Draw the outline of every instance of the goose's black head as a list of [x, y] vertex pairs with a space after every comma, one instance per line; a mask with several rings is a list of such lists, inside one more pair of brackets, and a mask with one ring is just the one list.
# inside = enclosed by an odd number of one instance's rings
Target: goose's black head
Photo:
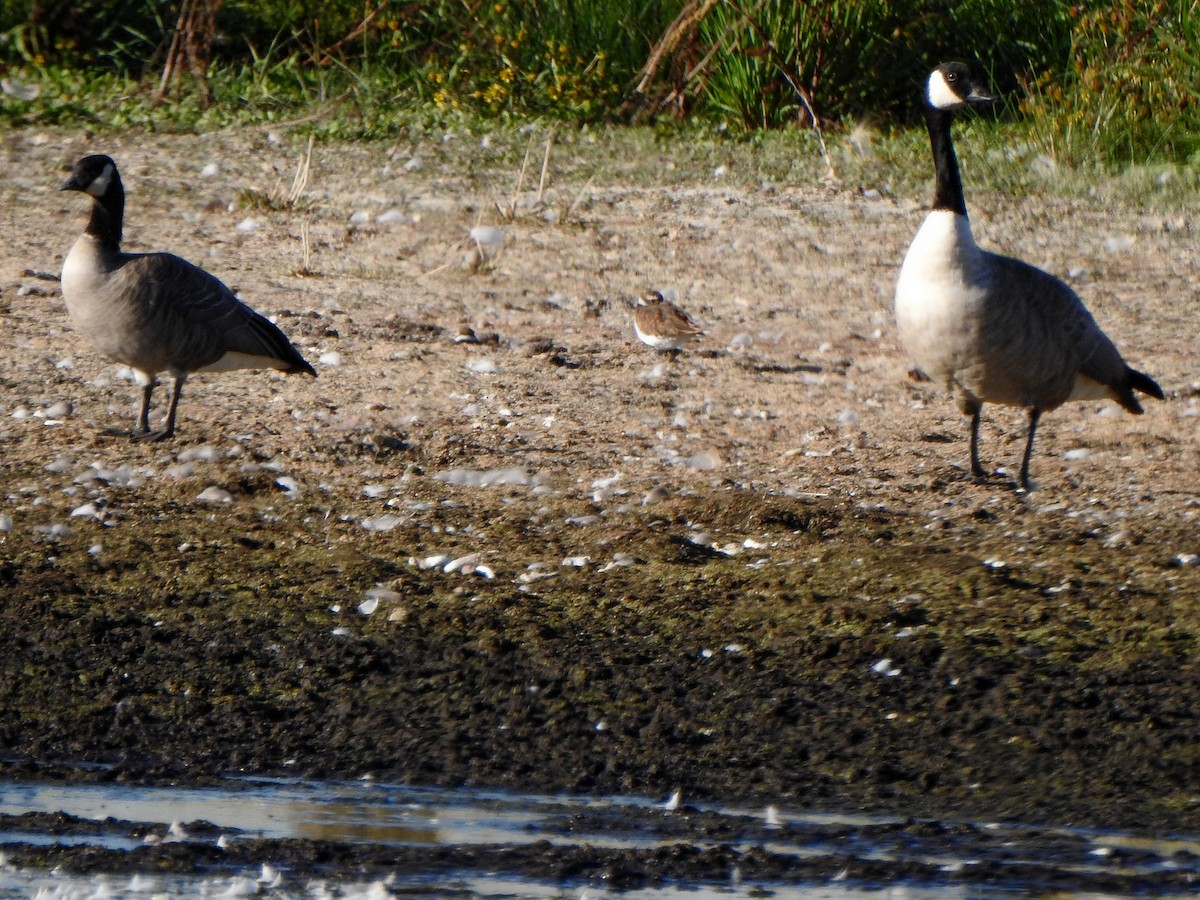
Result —
[[107, 155], [89, 155], [79, 160], [75, 165], [69, 178], [60, 186], [60, 190], [74, 190], [86, 193], [97, 199], [101, 199], [112, 190], [113, 186], [120, 187], [120, 181], [115, 162]]
[[925, 102], [928, 108], [947, 112], [959, 109], [969, 104], [988, 104], [996, 102], [996, 98], [987, 92], [985, 83], [976, 77], [968, 65], [960, 62], [949, 62], [938, 66], [928, 77], [925, 95]]
[[94, 199], [91, 216], [86, 231], [111, 250], [116, 250], [121, 242], [123, 220], [124, 190], [114, 161], [106, 155], [89, 155], [79, 160], [75, 165], [69, 178], [60, 186], [60, 190], [72, 190], [86, 193]]

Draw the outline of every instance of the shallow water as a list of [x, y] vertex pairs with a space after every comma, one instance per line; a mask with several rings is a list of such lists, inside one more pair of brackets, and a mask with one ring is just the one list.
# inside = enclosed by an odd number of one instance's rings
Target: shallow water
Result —
[[[0, 786], [0, 897], [327, 897], [442, 896], [491, 898], [598, 897], [611, 893], [649, 900], [706, 896], [851, 899], [856, 897], [955, 898], [1007, 897], [1052, 889], [1060, 893], [1188, 893], [1200, 884], [1200, 841], [1186, 836], [1171, 840], [1012, 825], [904, 821], [896, 818], [828, 815], [793, 809], [749, 809], [683, 803], [674, 809], [650, 798], [541, 796], [478, 790], [442, 790], [380, 784], [230, 779], [217, 786], [184, 788], [96, 784], [11, 783]], [[332, 848], [369, 850], [369, 857], [336, 860]], [[64, 851], [61, 860], [41, 861], [39, 847]], [[706, 853], [731, 861], [714, 869]]]

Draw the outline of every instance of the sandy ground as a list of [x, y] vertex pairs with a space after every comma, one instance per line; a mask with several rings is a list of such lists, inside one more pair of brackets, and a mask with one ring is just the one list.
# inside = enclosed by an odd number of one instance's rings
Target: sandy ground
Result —
[[[216, 604], [270, 596], [322, 630], [379, 585], [371, 648], [334, 674], [361, 685], [407, 621], [495, 629], [499, 651], [503, 621], [532, 628], [563, 590], [629, 605], [659, 597], [673, 624], [633, 657], [664, 681], [644, 683], [639, 738], [547, 775], [547, 788], [668, 790], [682, 780], [701, 792], [811, 793], [816, 802], [925, 805], [1054, 818], [1073, 815], [1167, 831], [1200, 822], [1194, 794], [1196, 645], [1200, 622], [1200, 374], [1194, 352], [1200, 306], [1200, 264], [1191, 214], [980, 192], [966, 191], [979, 241], [1068, 277], [1131, 364], [1155, 376], [1169, 398], [1137, 418], [1100, 402], [1069, 405], [1042, 418], [1029, 496], [1015, 494], [1010, 473], [978, 485], [966, 473], [966, 422], [938, 386], [914, 381], [896, 340], [890, 305], [899, 262], [923, 215], [923, 199], [759, 174], [752, 149], [731, 144], [714, 161], [680, 142], [616, 137], [559, 139], [539, 191], [541, 143], [516, 189], [526, 137], [424, 136], [409, 143], [319, 145], [298, 203], [285, 202], [304, 144], [250, 131], [199, 138], [137, 135], [92, 140], [68, 131], [6, 134], [0, 302], [8, 329], [0, 401], [4, 488], [1, 581], [23, 607], [6, 610], [5, 637], [51, 668], [56, 640], [77, 640], [104, 690], [79, 688], [65, 662], [63, 709], [84, 701], [96, 723], [71, 735], [64, 715], [31, 713], [34, 663], [15, 660], [0, 735], [10, 758], [129, 760], [138, 739], [112, 726], [130, 695], [153, 706], [179, 680], [165, 674], [128, 696], [104, 645], [63, 630], [24, 635], [29, 620], [74, 621], [107, 599], [126, 612], [104, 612], [125, 653], [165, 620], [189, 636], [177, 664], [212, 665], [207, 644], [186, 630]], [[208, 268], [284, 329], [319, 372], [318, 380], [257, 373], [195, 376], [186, 387], [174, 442], [137, 446], [101, 432], [133, 423], [137, 388], [87, 346], [69, 322], [53, 277], [86, 218], [86, 198], [54, 191], [75, 158], [92, 151], [114, 155], [126, 181], [128, 250], [168, 249]], [[752, 715], [812, 679], [831, 686], [844, 671], [865, 694], [837, 694], [844, 717], [923, 664], [931, 671], [922, 732], [876, 736], [877, 722], [838, 751], [772, 752], [810, 734], [793, 711], [731, 789], [732, 755], [652, 746], [665, 708], [689, 699], [652, 693], [674, 682], [716, 692], [702, 672], [655, 668], [656, 650], [689, 638], [688, 606], [701, 618], [730, 603], [725, 643], [693, 649], [727, 656], [749, 647], [763, 672], [782, 661], [800, 668], [766, 688], [746, 675], [729, 694]], [[349, 713], [304, 725], [304, 695], [281, 694], [261, 707], [297, 716], [295, 745], [242, 747], [200, 742], [188, 766], [274, 768], [297, 758], [313, 769], [346, 773], [360, 766], [411, 779], [537, 784], [539, 774], [463, 724], [454, 738], [475, 751], [436, 756], [392, 704], [398, 747], [355, 764], [337, 751], [368, 742]], [[672, 360], [633, 341], [632, 301], [649, 286], [674, 295], [706, 328], [699, 347]], [[553, 642], [575, 632], [620, 643], [664, 627], [647, 605], [633, 625], [600, 607], [538, 633], [556, 653], [579, 652]], [[983, 463], [1015, 473], [1024, 441], [1023, 412], [985, 408]], [[949, 663], [999, 667], [975, 684], [990, 714], [944, 716]], [[606, 707], [562, 661], [564, 694], [601, 731]], [[998, 793], [968, 802], [981, 777], [966, 760], [985, 742], [1008, 748], [986, 765]], [[879, 761], [943, 745], [960, 748], [926, 771]], [[1111, 772], [1094, 792], [1082, 780], [1134, 754], [1146, 769], [1136, 785]], [[221, 611], [253, 644], [274, 612]], [[754, 718], [707, 726], [735, 746], [765, 725]], [[910, 663], [890, 642], [921, 631], [938, 648]], [[163, 741], [193, 742], [196, 736], [159, 709]], [[1038, 765], [1013, 803], [1008, 788], [1036, 746]], [[249, 681], [204, 695], [214, 709], [239, 698]], [[477, 225], [502, 229], [502, 243], [480, 247], [469, 236]], [[1061, 760], [1072, 788], [1038, 795]], [[439, 642], [409, 630], [402, 641], [411, 654]], [[500, 673], [481, 667], [478, 682], [513, 689]], [[468, 673], [478, 660], [451, 655], [440, 664]], [[1046, 717], [1047, 704], [1070, 702], [1075, 712]], [[836, 743], [854, 730], [830, 720]], [[745, 610], [753, 597], [782, 606]]]

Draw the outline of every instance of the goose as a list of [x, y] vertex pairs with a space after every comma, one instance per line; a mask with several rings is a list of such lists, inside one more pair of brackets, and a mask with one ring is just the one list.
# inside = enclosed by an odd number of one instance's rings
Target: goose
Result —
[[[70, 316], [76, 326], [101, 354], [132, 369], [143, 392], [136, 427], [130, 436], [139, 441], [167, 439], [175, 434], [176, 414], [183, 385], [190, 373], [267, 368], [316, 376], [316, 372], [277, 326], [242, 303], [226, 285], [204, 270], [171, 253], [124, 253], [121, 248], [125, 192], [115, 162], [106, 155], [90, 155], [79, 160], [60, 189], [87, 193], [93, 200], [89, 224], [65, 257], [60, 286]], [[150, 400], [159, 372], [171, 374], [173, 387], [164, 430], [151, 431], [149, 421]]]
[[635, 333], [639, 340], [655, 349], [678, 352], [704, 333], [692, 317], [678, 306], [666, 300], [662, 293], [656, 290], [649, 290], [638, 298], [634, 318]]
[[1058, 278], [1027, 263], [981, 249], [972, 235], [951, 135], [951, 122], [955, 111], [970, 105], [994, 102], [964, 63], [945, 63], [928, 75], [923, 102], [937, 180], [933, 205], [906, 253], [896, 285], [895, 308], [899, 340], [921, 373], [957, 395], [961, 411], [970, 417], [970, 467], [975, 478], [987, 478], [978, 458], [978, 435], [982, 406], [987, 402], [1027, 408], [1028, 432], [1017, 490], [1030, 491], [1029, 469], [1036, 430], [1041, 415], [1070, 400], [1111, 399], [1133, 414], [1144, 412], [1135, 391], [1163, 400], [1163, 392], [1152, 378], [1128, 366], [1073, 290]]

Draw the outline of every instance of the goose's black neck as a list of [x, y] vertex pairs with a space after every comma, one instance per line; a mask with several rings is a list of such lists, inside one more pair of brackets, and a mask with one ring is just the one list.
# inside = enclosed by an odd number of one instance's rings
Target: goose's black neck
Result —
[[92, 209], [86, 232], [96, 238], [104, 250], [118, 252], [122, 236], [124, 197], [123, 187], [115, 171], [107, 188], [101, 196], [93, 199]]
[[925, 114], [934, 161], [936, 182], [933, 209], [948, 210], [965, 217], [967, 213], [957, 158], [954, 150], [951, 133], [952, 112], [927, 106]]

